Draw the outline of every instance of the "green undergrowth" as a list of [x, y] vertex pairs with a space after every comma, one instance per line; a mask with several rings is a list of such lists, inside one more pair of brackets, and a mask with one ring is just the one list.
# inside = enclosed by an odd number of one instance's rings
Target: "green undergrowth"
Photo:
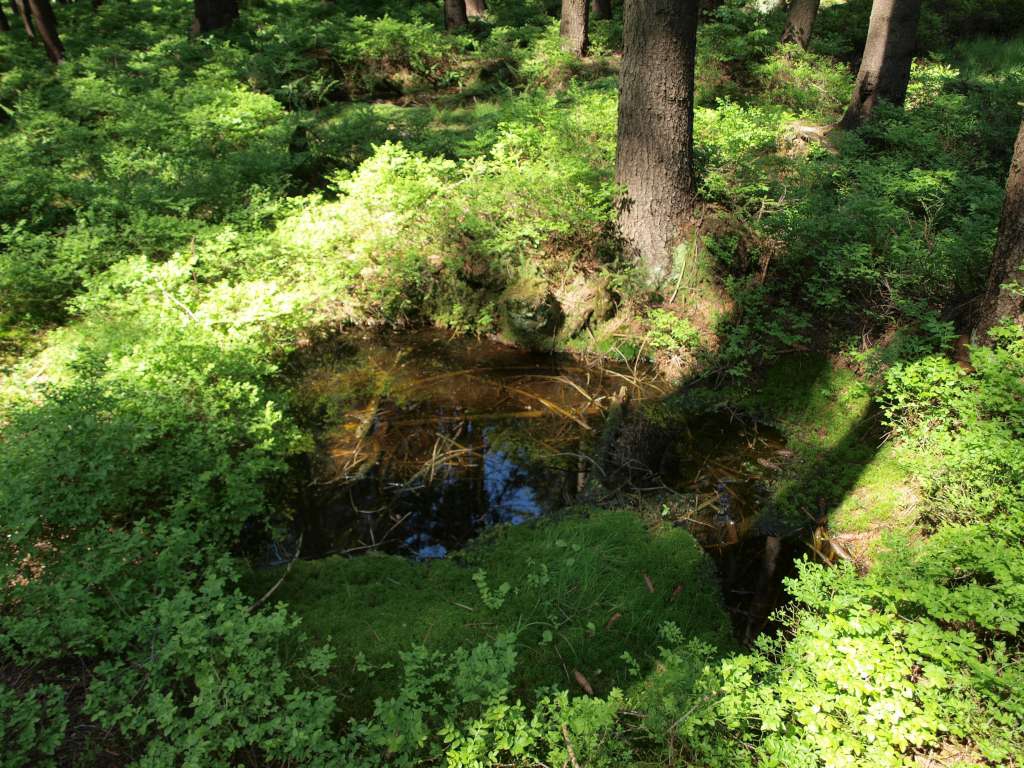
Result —
[[[330, 679], [344, 712], [366, 715], [375, 699], [394, 689], [398, 681], [394, 660], [417, 645], [441, 653], [514, 633], [519, 663], [512, 679], [517, 695], [530, 699], [535, 688], [552, 685], [582, 691], [573, 674], [578, 670], [600, 696], [628, 684], [630, 670], [650, 668], [661, 624], [672, 621], [683, 635], [722, 648], [730, 646], [728, 621], [721, 605], [712, 565], [691, 536], [678, 528], [651, 534], [634, 514], [593, 510], [583, 518], [571, 511], [562, 519], [496, 529], [445, 560], [421, 563], [394, 556], [336, 557], [297, 563], [274, 596], [298, 616], [313, 642], [330, 644], [338, 658]], [[280, 568], [253, 573], [248, 591], [258, 595], [279, 578]]]
[[968, 371], [943, 351], [891, 360], [872, 376], [853, 373], [854, 360], [839, 368], [822, 357], [796, 356], [774, 366], [739, 400], [781, 426], [794, 455], [775, 494], [809, 516], [826, 515], [830, 531], [858, 560], [828, 568], [804, 561], [786, 587], [793, 599], [776, 617], [785, 629], [777, 638], [761, 637], [750, 651], [696, 664], [691, 654], [676, 656], [684, 683], [671, 679], [672, 663], [651, 673], [639, 690], [662, 698], [646, 699], [647, 726], [665, 728], [670, 755], [686, 765], [905, 766], [939, 758], [962, 766], [1015, 765], [1024, 748], [1020, 738], [1023, 709], [1017, 691], [1024, 671], [1021, 532], [1024, 498], [1021, 493], [1020, 419], [1022, 340], [1020, 328], [1006, 327], [993, 350], [973, 349]]
[[[850, 498], [850, 494], [864, 482], [864, 471], [878, 461], [878, 448], [882, 438], [878, 409], [873, 400], [871, 389], [852, 370], [835, 365], [824, 356], [794, 355], [770, 368], [754, 393], [746, 398], [752, 408], [762, 413], [782, 430], [793, 456], [773, 500], [774, 511], [793, 525], [809, 525]], [[830, 524], [840, 522], [830, 516]]]
[[[859, 132], [826, 131], [842, 112], [867, 19], [868, 1], [824, 2], [810, 54], [776, 45], [783, 15], [762, 15], [729, 0], [700, 27], [695, 146], [705, 214], [698, 266], [687, 249], [666, 291], [650, 294], [616, 247], [612, 201], [619, 19], [595, 26], [595, 56], [582, 63], [561, 52], [549, 2], [490, 0], [490, 16], [448, 36], [437, 3], [255, 0], [227, 32], [190, 38], [190, 2], [58, 5], [68, 61], [53, 69], [25, 35], [0, 33], [0, 739], [3, 765], [566, 765], [572, 748], [580, 765], [901, 766], [932, 760], [1013, 767], [1021, 760], [1021, 689], [1022, 344], [1018, 330], [1004, 329], [995, 349], [973, 351], [970, 371], [950, 360], [951, 313], [979, 291], [992, 248], [1024, 75], [1017, 0], [927, 2], [906, 110], [881, 109]], [[781, 428], [793, 453], [772, 496], [772, 515], [801, 525], [825, 516], [870, 571], [802, 566], [780, 636], [741, 653], [730, 642], [706, 560], [682, 532], [651, 534], [619, 512], [498, 531], [449, 562], [418, 564], [380, 556], [297, 564], [268, 607], [253, 599], [276, 574], [251, 574], [243, 543], [290, 521], [294, 459], [312, 448], [284, 375], [292, 351], [343, 325], [438, 325], [463, 334], [497, 331], [503, 297], [522, 284], [557, 293], [577, 282], [605, 287], [612, 318], [585, 322], [567, 345], [617, 356], [695, 359], [719, 386], [704, 400], [757, 413]], [[709, 310], [688, 304], [687, 270], [708, 266], [728, 300]]]
[[[0, 129], [4, 194], [0, 209], [0, 312], [10, 344], [37, 328], [76, 319], [119, 298], [165, 263], [187, 277], [193, 300], [222, 281], [288, 284], [326, 323], [431, 323], [474, 334], [497, 331], [501, 293], [526, 279], [556, 292], [579, 275], [610, 287], [618, 317], [603, 330], [596, 319], [561, 342], [583, 351], [673, 356], [627, 337], [650, 331], [651, 304], [699, 331], [682, 358], [691, 359], [710, 343], [715, 364], [739, 377], [780, 352], [867, 323], [871, 333], [918, 316], [921, 306], [957, 300], [977, 290], [991, 241], [1021, 80], [1020, 41], [969, 40], [952, 49], [940, 45], [916, 66], [908, 110], [884, 114], [856, 135], [807, 140], [804, 129], [822, 129], [840, 117], [853, 80], [845, 66], [821, 50], [804, 53], [775, 45], [779, 15], [763, 16], [729, 1], [701, 27], [696, 143], [702, 194], [712, 204], [701, 260], [731, 298], [731, 310], [691, 308], [672, 291], [652, 298], [618, 254], [613, 234], [616, 21], [601, 27], [593, 57], [582, 65], [559, 51], [556, 31], [540, 3], [500, 5], [461, 35], [444, 35], [433, 7], [396, 2], [358, 10], [344, 2], [316, 8], [268, 1], [254, 5], [226, 34], [201, 40], [187, 38], [187, 4], [67, 10], [68, 62], [55, 72], [34, 65], [38, 51], [17, 35], [0, 37], [0, 102], [9, 118]], [[834, 22], [859, 19], [854, 2], [824, 8], [821, 37], [828, 41]], [[990, 14], [966, 1], [942, 12], [981, 24]], [[682, 254], [674, 287], [683, 286], [699, 260]]]

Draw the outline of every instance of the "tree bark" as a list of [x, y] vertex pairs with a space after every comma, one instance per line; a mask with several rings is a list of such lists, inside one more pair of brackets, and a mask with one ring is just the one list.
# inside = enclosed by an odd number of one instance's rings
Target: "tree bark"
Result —
[[26, 0], [40, 38], [42, 39], [47, 55], [54, 64], [58, 64], [63, 60], [64, 48], [58, 33], [56, 17], [49, 0]]
[[445, 30], [451, 30], [458, 29], [466, 26], [468, 22], [466, 0], [444, 0], [444, 12]]
[[989, 344], [988, 332], [994, 326], [1007, 319], [1024, 324], [1024, 118], [1022, 120], [1015, 145], [1006, 187], [1006, 196], [1003, 205], [997, 241], [985, 296], [982, 302], [979, 321], [975, 333], [976, 343]]
[[26, 0], [11, 0], [11, 6], [14, 14], [21, 18], [24, 29], [28, 37], [33, 38], [35, 37], [31, 22], [28, 8], [26, 5]]
[[916, 43], [916, 35], [922, 0], [874, 0], [870, 18], [867, 41], [850, 105], [841, 123], [844, 128], [852, 128], [869, 118], [878, 101], [883, 100], [897, 106], [903, 106], [909, 81], [912, 58]]
[[591, 9], [591, 18], [598, 20], [607, 20], [612, 18], [612, 13], [611, 0], [592, 0]]
[[589, 37], [588, 33], [590, 5], [590, 0], [562, 0], [560, 27], [560, 34], [562, 42], [562, 48], [566, 51], [581, 57], [586, 55], [589, 47]]
[[783, 43], [798, 43], [802, 49], [807, 50], [810, 41], [815, 20], [821, 0], [792, 0], [789, 7], [787, 22], [782, 38]]
[[652, 286], [662, 283], [672, 270], [674, 247], [681, 241], [684, 227], [691, 219], [696, 196], [693, 172], [693, 127], [694, 71], [699, 0], [626, 0], [624, 8], [623, 57], [621, 65], [616, 167], [616, 182], [626, 190], [618, 202], [618, 224], [626, 253], [642, 265]]
[[203, 34], [229, 26], [233, 21], [239, 17], [239, 9], [238, 0], [195, 0], [194, 5], [195, 14], [192, 27], [193, 34]]
[[480, 18], [485, 14], [486, 10], [485, 0], [465, 0], [466, 13], [468, 18]]

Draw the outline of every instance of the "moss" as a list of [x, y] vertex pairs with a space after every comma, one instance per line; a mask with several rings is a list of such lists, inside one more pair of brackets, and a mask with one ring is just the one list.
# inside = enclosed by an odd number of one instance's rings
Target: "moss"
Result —
[[564, 323], [565, 315], [558, 301], [550, 291], [546, 283], [538, 279], [524, 279], [508, 287], [498, 300], [500, 334], [503, 340], [529, 349], [550, 350], [555, 349], [557, 336]]
[[762, 414], [781, 429], [794, 456], [772, 499], [779, 514], [797, 525], [825, 515], [831, 532], [863, 565], [869, 565], [880, 550], [885, 533], [911, 533], [916, 523], [916, 492], [910, 472], [894, 444], [886, 444], [870, 389], [853, 371], [838, 366], [822, 355], [795, 355], [766, 370], [759, 388], [744, 398], [746, 406]]
[[913, 538], [917, 530], [919, 491], [913, 475], [901, 453], [901, 448], [892, 443], [888, 443], [881, 448], [864, 469], [854, 488], [830, 514], [829, 525], [833, 540], [839, 542], [855, 559], [860, 567], [872, 566], [887, 545], [886, 540], [889, 534], [899, 534], [904, 541], [909, 537]]
[[[627, 512], [578, 510], [561, 519], [496, 529], [450, 559], [421, 563], [382, 554], [346, 559], [337, 557], [297, 563], [275, 596], [297, 613], [314, 642], [327, 642], [338, 652], [331, 679], [347, 714], [368, 713], [374, 698], [394, 689], [395, 673], [389, 667], [354, 684], [354, 656], [362, 653], [371, 666], [393, 663], [399, 652], [419, 643], [439, 651], [468, 646], [510, 630], [518, 633], [519, 662], [516, 683], [522, 696], [544, 684], [575, 686], [574, 669], [582, 672], [599, 695], [628, 682], [624, 651], [647, 663], [656, 652], [657, 630], [664, 621], [676, 622], [686, 636], [699, 637], [720, 648], [733, 645], [710, 561], [687, 532], [671, 529], [652, 534], [635, 515]], [[281, 576], [278, 569], [251, 574], [247, 586], [258, 595]], [[646, 574], [655, 590], [647, 589]]]

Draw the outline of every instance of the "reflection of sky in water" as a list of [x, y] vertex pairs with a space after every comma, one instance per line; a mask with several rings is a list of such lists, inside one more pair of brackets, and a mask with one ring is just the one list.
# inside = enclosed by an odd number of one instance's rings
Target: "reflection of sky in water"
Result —
[[429, 544], [419, 548], [416, 552], [416, 558], [420, 560], [436, 559], [443, 558], [447, 555], [447, 549], [444, 545], [438, 544]]
[[490, 450], [484, 455], [484, 487], [488, 500], [489, 522], [518, 524], [529, 518], [537, 517], [543, 512], [537, 500], [535, 490], [527, 483], [529, 479], [527, 473], [503, 452]]
[[[435, 480], [432, 490], [424, 489], [429, 505], [424, 511], [413, 513], [407, 526], [416, 531], [405, 538], [404, 545], [418, 559], [444, 558], [448, 549], [437, 541], [445, 537], [447, 520], [453, 511], [462, 511], [474, 529], [501, 523], [519, 524], [542, 515], [544, 511], [531, 480], [535, 480], [527, 469], [514, 461], [509, 452], [485, 448], [479, 473], [455, 471], [446, 473]], [[472, 490], [476, 482], [482, 482], [483, 498]]]

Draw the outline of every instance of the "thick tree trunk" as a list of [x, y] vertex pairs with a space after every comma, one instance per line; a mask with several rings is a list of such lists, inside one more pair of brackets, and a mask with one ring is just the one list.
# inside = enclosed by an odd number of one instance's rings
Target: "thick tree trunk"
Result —
[[1006, 319], [1024, 324], [1024, 118], [1021, 125], [1016, 141], [1007, 182], [996, 247], [985, 296], [982, 303], [979, 322], [975, 334], [975, 342], [983, 344], [991, 343], [987, 335], [991, 328]]
[[562, 0], [560, 27], [560, 33], [563, 49], [577, 56], [586, 56], [589, 46], [589, 39], [588, 32], [589, 22], [590, 0]]
[[618, 202], [618, 222], [626, 253], [644, 265], [651, 286], [659, 284], [671, 273], [674, 248], [682, 238], [684, 227], [691, 218], [695, 200], [693, 172], [693, 125], [694, 71], [699, 0], [626, 0], [624, 8], [624, 51], [621, 65], [616, 167], [616, 182], [626, 190]]
[[607, 20], [612, 18], [612, 13], [611, 0], [592, 0], [591, 9], [591, 17], [597, 20]]
[[782, 42], [786, 43], [790, 42], [799, 44], [803, 49], [807, 50], [821, 0], [791, 0], [789, 8], [786, 26], [782, 38]]
[[874, 0], [870, 18], [867, 41], [850, 105], [841, 123], [844, 128], [853, 128], [868, 118], [880, 99], [898, 106], [903, 106], [907, 90], [922, 0]]
[[29, 10], [26, 4], [27, 0], [11, 0], [11, 6], [15, 15], [21, 18], [24, 29], [28, 37], [33, 38], [35, 37], [31, 22]]
[[445, 30], [451, 30], [458, 29], [466, 26], [468, 22], [466, 0], [444, 0], [444, 12]]
[[486, 13], [486, 5], [484, 0], [465, 0], [466, 13], [468, 18], [480, 18]]
[[58, 64], [63, 60], [64, 48], [58, 34], [56, 17], [49, 0], [26, 0], [40, 38], [42, 39], [47, 55], [54, 64]]
[[226, 27], [239, 17], [239, 9], [238, 0], [195, 0], [194, 5], [195, 14], [192, 27], [193, 34], [203, 34]]

